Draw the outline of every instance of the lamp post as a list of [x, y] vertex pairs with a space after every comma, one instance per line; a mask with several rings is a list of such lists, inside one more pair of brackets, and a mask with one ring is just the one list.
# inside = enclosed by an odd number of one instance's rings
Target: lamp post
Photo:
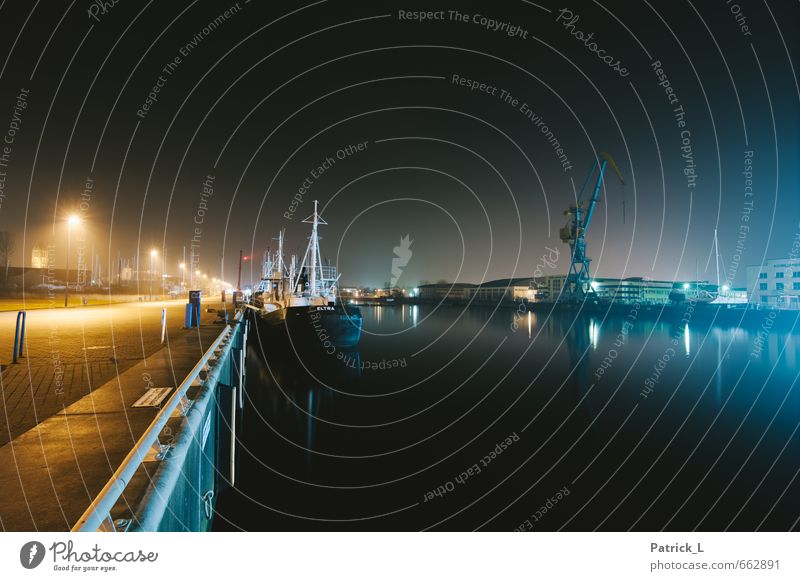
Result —
[[154, 272], [154, 267], [153, 262], [158, 253], [155, 249], [150, 251], [150, 285], [149, 300], [152, 301], [153, 284]]
[[67, 222], [67, 244], [66, 265], [65, 288], [65, 295], [64, 304], [65, 308], [68, 307], [69, 277], [69, 260], [71, 240], [71, 230], [73, 225], [79, 224], [80, 220], [78, 216], [73, 214], [68, 217]]

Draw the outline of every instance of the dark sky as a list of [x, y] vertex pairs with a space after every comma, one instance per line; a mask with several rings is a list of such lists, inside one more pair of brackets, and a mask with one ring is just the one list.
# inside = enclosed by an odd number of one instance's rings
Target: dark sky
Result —
[[[541, 272], [564, 272], [567, 254], [557, 235], [566, 209], [599, 151], [611, 152], [626, 179], [624, 187], [610, 172], [588, 239], [595, 275], [673, 278], [717, 277], [711, 253], [717, 228], [722, 270], [743, 286], [745, 265], [789, 254], [800, 220], [797, 171], [800, 97], [796, 72], [800, 8], [796, 2], [719, 1], [534, 3], [521, 0], [469, 3], [151, 1], [121, 0], [104, 13], [87, 0], [34, 2], [10, 0], [0, 4], [4, 33], [0, 82], [0, 134], [17, 125], [4, 171], [0, 226], [18, 237], [14, 264], [29, 263], [33, 243], [55, 244], [58, 264], [64, 263], [65, 216], [78, 209], [86, 215], [87, 240], [105, 261], [165, 247], [170, 271], [191, 241], [207, 175], [214, 179], [199, 237], [201, 268], [218, 277], [223, 257], [226, 280], [234, 280], [239, 248], [259, 258], [280, 228], [286, 228], [287, 250], [303, 249], [314, 198], [324, 207], [323, 254], [338, 264], [346, 284], [380, 285], [391, 278], [393, 249], [409, 234], [412, 255], [397, 284], [413, 287], [421, 279], [471, 282], [532, 274], [550, 247], [560, 250], [559, 265]], [[302, 196], [291, 219], [284, 217], [299, 187], [326, 158], [334, 159]], [[540, 126], [526, 117], [524, 103], [563, 147], [566, 170]], [[414, 21], [400, 16], [417, 10], [443, 11], [441, 20]], [[678, 101], [671, 105], [652, 64], [658, 60]], [[454, 75], [498, 88], [491, 94], [452, 83]], [[745, 152], [752, 152], [752, 196], [745, 196]], [[94, 183], [90, 202], [79, 208], [87, 177]], [[145, 114], [136, 115], [159, 82], [157, 99]], [[25, 89], [27, 107], [15, 116], [16, 97]], [[683, 106], [685, 126], [680, 128], [673, 109]], [[684, 173], [690, 162], [697, 176], [693, 184]], [[503, 89], [518, 100], [512, 104], [500, 98]], [[608, 66], [594, 50], [617, 62]], [[456, 8], [468, 21], [450, 17]], [[481, 17], [498, 22], [493, 31]], [[362, 142], [362, 151], [343, 151]]]

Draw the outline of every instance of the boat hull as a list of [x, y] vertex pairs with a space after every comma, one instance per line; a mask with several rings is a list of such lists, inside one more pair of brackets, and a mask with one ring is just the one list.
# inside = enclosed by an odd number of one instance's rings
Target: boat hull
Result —
[[285, 327], [296, 346], [298, 342], [312, 346], [318, 345], [324, 349], [337, 348], [350, 348], [356, 346], [360, 340], [362, 325], [362, 316], [359, 307], [352, 307], [345, 308], [339, 305], [311, 305], [282, 308], [269, 312], [261, 312], [258, 318], [268, 327]]

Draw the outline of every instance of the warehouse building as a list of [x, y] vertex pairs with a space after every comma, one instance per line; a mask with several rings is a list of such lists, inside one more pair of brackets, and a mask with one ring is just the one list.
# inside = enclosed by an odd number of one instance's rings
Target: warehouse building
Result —
[[774, 308], [800, 309], [800, 258], [792, 258], [790, 259], [777, 259], [769, 260], [763, 265], [747, 267], [747, 288], [751, 303], [762, 306]]

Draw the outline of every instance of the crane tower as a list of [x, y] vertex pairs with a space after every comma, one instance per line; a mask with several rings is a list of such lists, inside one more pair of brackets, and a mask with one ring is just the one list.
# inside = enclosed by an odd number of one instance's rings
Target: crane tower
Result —
[[[593, 295], [594, 291], [591, 286], [590, 269], [591, 258], [587, 257], [585, 236], [590, 226], [607, 165], [611, 166], [622, 184], [624, 180], [616, 163], [608, 153], [600, 152], [597, 156], [587, 177], [576, 199], [576, 203], [571, 205], [563, 214], [569, 216], [567, 224], [559, 230], [562, 242], [569, 244], [571, 252], [571, 261], [564, 288], [561, 294], [561, 301], [581, 301]], [[586, 187], [597, 172], [597, 179], [591, 196], [588, 201], [584, 200], [586, 193]]]

